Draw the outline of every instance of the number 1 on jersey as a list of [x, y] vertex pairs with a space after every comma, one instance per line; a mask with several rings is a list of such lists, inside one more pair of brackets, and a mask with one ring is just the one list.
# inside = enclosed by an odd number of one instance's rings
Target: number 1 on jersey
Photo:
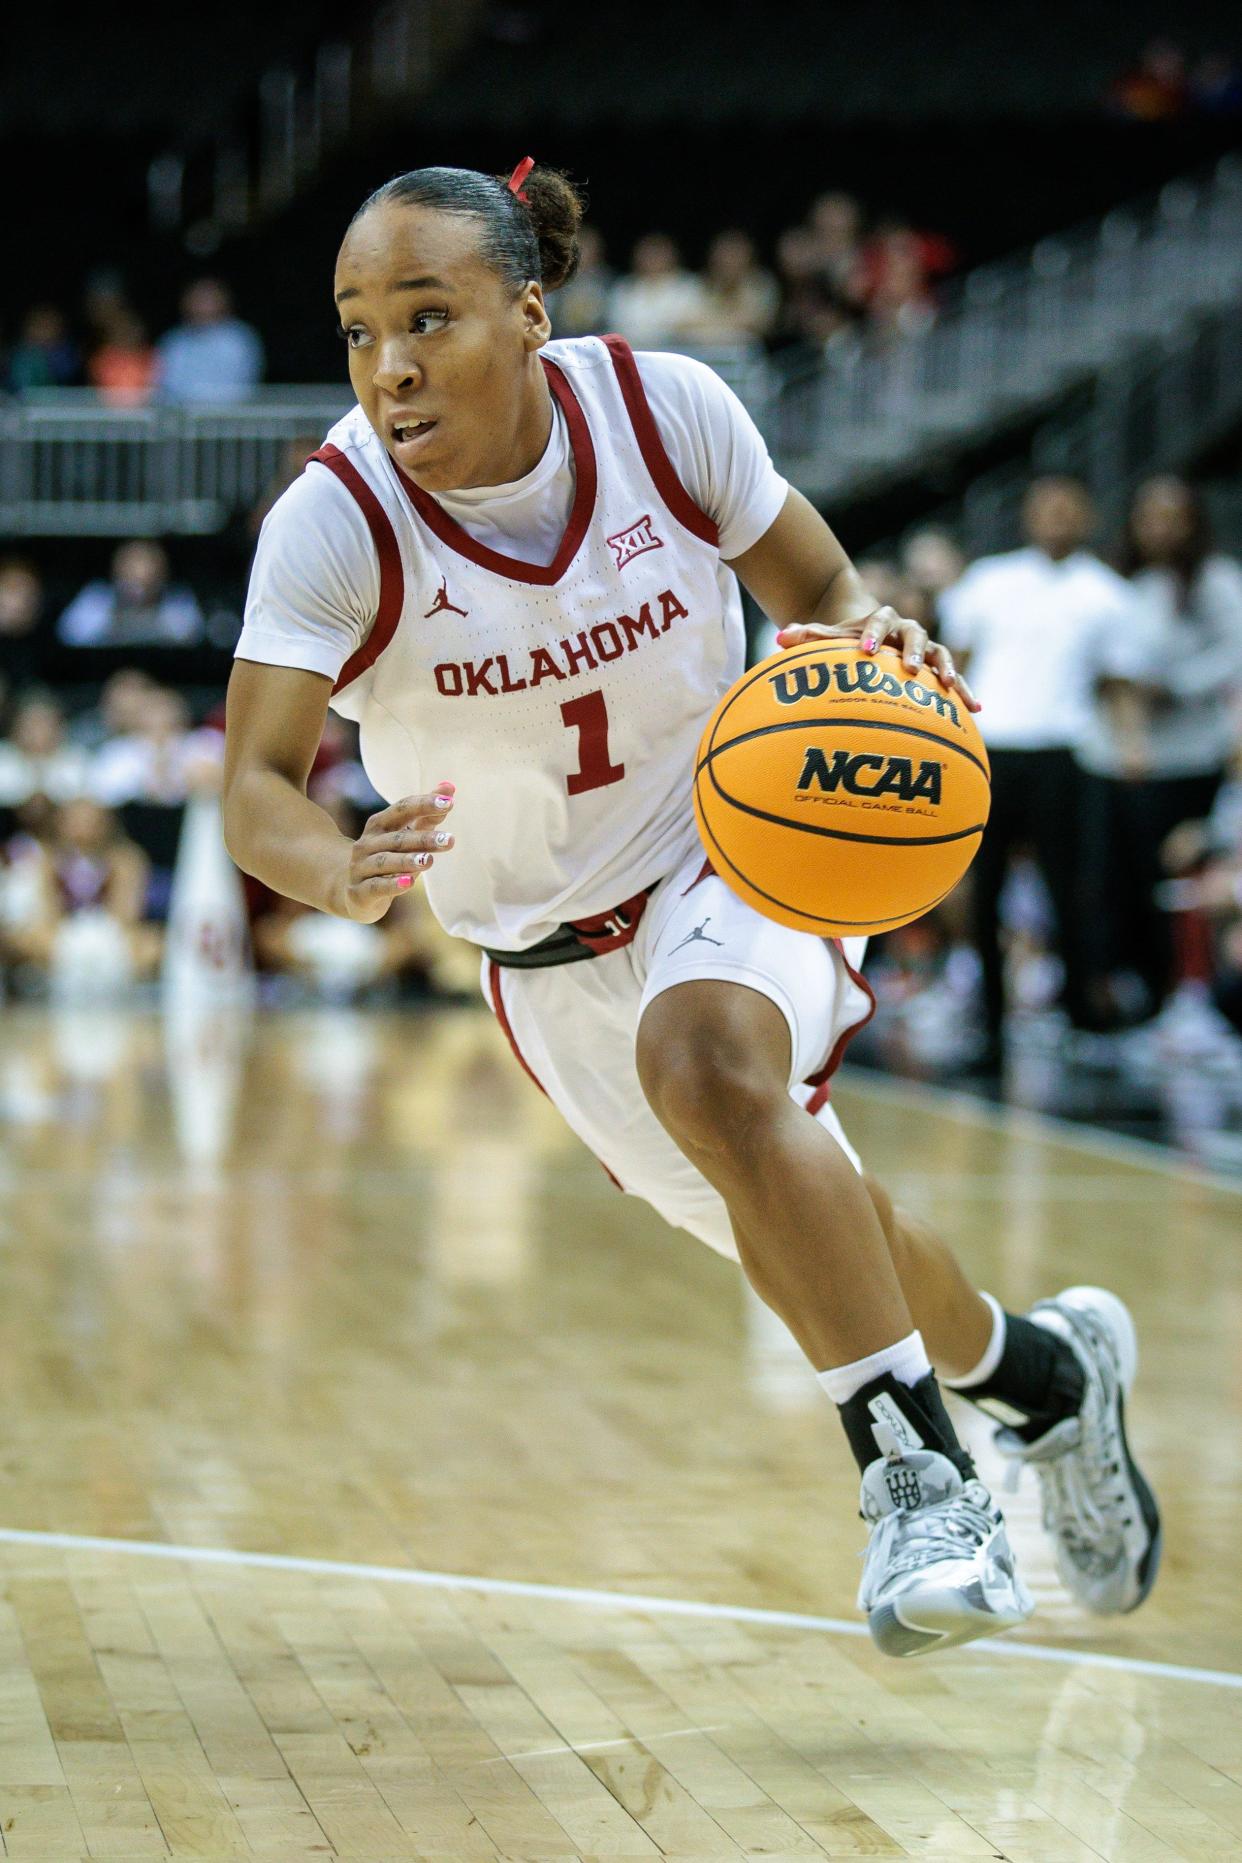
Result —
[[625, 776], [625, 764], [614, 765], [610, 760], [608, 745], [609, 722], [603, 693], [597, 690], [561, 704], [561, 714], [566, 727], [579, 732], [579, 768], [567, 776], [568, 793], [573, 796], [618, 782]]

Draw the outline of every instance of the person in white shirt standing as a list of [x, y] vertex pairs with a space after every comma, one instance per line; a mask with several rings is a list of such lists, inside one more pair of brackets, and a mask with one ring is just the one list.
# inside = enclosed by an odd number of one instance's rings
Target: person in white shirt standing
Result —
[[648, 233], [637, 242], [631, 255], [631, 272], [616, 283], [612, 298], [613, 327], [636, 347], [654, 350], [673, 348], [694, 340], [694, 332], [707, 307], [707, 298], [701, 278], [683, 267], [677, 245], [664, 233]]
[[[335, 292], [357, 403], [266, 518], [229, 693], [224, 807], [227, 842], [239, 864], [285, 896], [369, 924], [418, 879], [444, 927], [481, 947], [484, 989], [518, 1060], [622, 1187], [741, 1265], [811, 1358], [859, 1463], [871, 1536], [859, 1598], [879, 1647], [901, 1657], [991, 1634], [1024, 1620], [1033, 1603], [1014, 1570], [1000, 1515], [944, 1409], [932, 1360], [978, 1403], [1003, 1403], [1002, 1451], [1051, 1475], [1047, 1513], [1065, 1583], [1092, 1610], [1132, 1610], [1149, 1592], [1159, 1560], [1159, 1512], [1125, 1445], [1123, 1398], [1134, 1368], [1133, 1325], [1114, 1295], [1076, 1287], [1022, 1316], [973, 1289], [945, 1243], [901, 1214], [862, 1168], [828, 1101], [827, 1083], [847, 1035], [871, 1013], [859, 948], [790, 931], [743, 905], [706, 864], [690, 806], [696, 747], [713, 705], [744, 667], [738, 578], [782, 627], [782, 643], [847, 637], [869, 652], [889, 638], [973, 706], [945, 650], [869, 595], [824, 519], [776, 474], [750, 417], [711, 371], [680, 358], [636, 356], [620, 336], [552, 340], [542, 293], [572, 276], [581, 203], [565, 177], [527, 161], [505, 179], [448, 167], [417, 170], [386, 183], [355, 214], [338, 256]], [[329, 703], [358, 721], [363, 764], [387, 803], [351, 842], [305, 792]]]
[[1157, 888], [1165, 873], [1162, 856], [1166, 839], [1178, 825], [1207, 818], [1242, 735], [1242, 567], [1214, 548], [1203, 498], [1184, 480], [1161, 475], [1140, 485], [1132, 502], [1122, 554], [1137, 606], [1136, 644], [1143, 656], [1142, 675], [1129, 691], [1136, 703], [1135, 728], [1122, 745], [1103, 712], [1081, 758], [1096, 779], [1088, 801], [1088, 878], [1095, 897], [1088, 919], [1099, 942], [1097, 969], [1108, 985], [1110, 1007], [1117, 1000], [1110, 980], [1124, 970], [1137, 975], [1146, 990], [1145, 1014], [1159, 1011], [1175, 979], [1174, 921], [1157, 901]]
[[972, 870], [974, 929], [982, 964], [987, 1046], [980, 1065], [998, 1069], [1003, 1059], [1005, 992], [998, 906], [1012, 857], [1021, 847], [1031, 851], [1047, 886], [1056, 920], [1058, 953], [1064, 966], [1063, 1005], [1075, 1026], [1092, 1027], [1096, 1015], [1081, 920], [1081, 801], [1083, 780], [1075, 752], [1091, 729], [1100, 682], [1134, 674], [1142, 664], [1134, 640], [1135, 602], [1127, 583], [1085, 547], [1095, 525], [1095, 510], [1084, 486], [1069, 477], [1044, 477], [1029, 485], [1021, 514], [1027, 545], [1019, 550], [978, 559], [939, 600], [945, 639], [966, 662], [981, 705], [980, 725], [992, 765], [992, 809], [982, 845]]

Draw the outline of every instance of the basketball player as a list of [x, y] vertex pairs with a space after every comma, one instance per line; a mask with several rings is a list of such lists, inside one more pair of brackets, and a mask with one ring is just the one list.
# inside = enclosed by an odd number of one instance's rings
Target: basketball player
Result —
[[[1019, 1317], [971, 1287], [944, 1242], [900, 1213], [860, 1165], [826, 1096], [846, 1039], [875, 1006], [857, 969], [863, 949], [786, 930], [744, 906], [706, 866], [690, 812], [693, 756], [709, 711], [744, 668], [739, 579], [792, 644], [825, 636], [894, 644], [973, 705], [945, 650], [868, 595], [824, 520], [775, 474], [757, 431], [724, 385], [702, 365], [593, 337], [551, 342], [544, 294], [573, 276], [581, 203], [565, 178], [525, 161], [509, 180], [443, 167], [403, 174], [369, 197], [348, 227], [336, 266], [335, 296], [357, 403], [264, 521], [229, 698], [225, 830], [237, 863], [282, 894], [345, 917], [374, 922], [419, 878], [446, 930], [481, 946], [484, 990], [520, 1061], [620, 1186], [734, 1260], [798, 1338], [840, 1414], [859, 1468], [870, 1536], [859, 1598], [879, 1647], [898, 1656], [969, 1640], [1021, 1623], [1032, 1609], [995, 1506], [947, 1416], [934, 1373], [1002, 1416], [1001, 1450], [1039, 1470], [1063, 1579], [1090, 1609], [1131, 1610], [1154, 1582], [1160, 1537], [1156, 1505], [1127, 1448], [1122, 1403], [1134, 1372], [1134, 1333], [1122, 1303], [1100, 1290], [1075, 1288]], [[359, 724], [365, 766], [388, 803], [351, 843], [304, 792], [329, 703]]]

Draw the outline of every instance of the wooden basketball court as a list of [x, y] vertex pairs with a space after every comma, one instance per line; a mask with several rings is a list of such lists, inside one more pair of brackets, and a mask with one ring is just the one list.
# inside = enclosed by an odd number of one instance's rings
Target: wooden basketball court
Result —
[[1023, 1637], [902, 1666], [877, 1656], [853, 1610], [862, 1539], [852, 1467], [832, 1413], [782, 1329], [749, 1296], [738, 1271], [613, 1189], [517, 1069], [486, 1013], [367, 1017], [344, 1011], [244, 1020], [7, 1011], [1, 1038], [4, 1430], [0, 1471], [0, 1838], [13, 1857], [516, 1858], [1002, 1858], [1021, 1863], [1242, 1857], [1242, 1379], [1242, 1195], [1145, 1162], [1120, 1143], [980, 1118], [919, 1090], [850, 1083], [838, 1096], [849, 1132], [892, 1188], [954, 1233], [982, 1283], [1019, 1306], [1074, 1279], [1102, 1279], [1133, 1303], [1145, 1354], [1132, 1424], [1167, 1509], [1166, 1570], [1149, 1605], [1129, 1620], [1087, 1620], [1060, 1595], [1027, 1489], [1007, 1509], [1041, 1611]]

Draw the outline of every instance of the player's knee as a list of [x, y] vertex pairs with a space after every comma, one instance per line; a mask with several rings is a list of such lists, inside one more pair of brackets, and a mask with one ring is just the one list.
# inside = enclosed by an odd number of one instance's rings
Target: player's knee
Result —
[[688, 1005], [672, 1005], [675, 991], [656, 999], [644, 1016], [637, 1040], [638, 1072], [645, 1096], [659, 1121], [683, 1149], [698, 1157], [742, 1158], [760, 1141], [772, 1117], [786, 1110], [788, 1099], [785, 1081], [769, 1063], [762, 1045], [757, 1046], [747, 1004], [736, 1014], [720, 1013], [718, 1004], [708, 1016], [687, 1013]]
[[899, 1228], [896, 1211], [891, 1198], [881, 1183], [869, 1173], [863, 1173], [863, 1182], [891, 1248], [899, 1238]]

